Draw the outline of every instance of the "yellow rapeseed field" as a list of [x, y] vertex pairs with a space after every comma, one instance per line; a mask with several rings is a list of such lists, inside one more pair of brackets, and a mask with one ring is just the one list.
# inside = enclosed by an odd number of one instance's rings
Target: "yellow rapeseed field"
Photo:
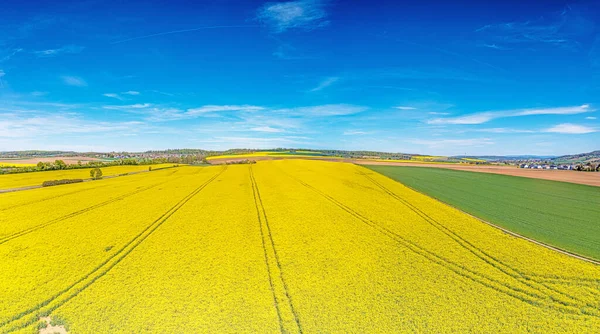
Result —
[[277, 160], [248, 165], [197, 167], [186, 166], [104, 180], [0, 194], [0, 333], [16, 332], [37, 333], [41, 315], [63, 320], [70, 333], [118, 333], [147, 332], [170, 333], [311, 333], [316, 332], [361, 333], [423, 332], [444, 333], [471, 332], [496, 333], [595, 333], [600, 326], [600, 267], [506, 234], [463, 213], [359, 165], [309, 160]]

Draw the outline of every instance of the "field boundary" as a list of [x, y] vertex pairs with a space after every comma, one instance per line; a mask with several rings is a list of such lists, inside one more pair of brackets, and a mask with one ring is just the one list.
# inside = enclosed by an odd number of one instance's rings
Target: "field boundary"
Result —
[[[479, 221], [488, 225], [496, 228], [512, 236], [520, 238], [549, 249], [571, 257], [597, 265], [600, 265], [600, 261], [595, 259], [591, 258], [554, 246], [545, 243], [520, 234], [509, 230], [503, 227], [480, 218], [462, 210], [434, 196], [427, 194], [409, 186], [397, 180], [395, 180], [381, 173], [371, 170], [371, 171], [398, 183], [407, 188], [418, 193], [431, 198], [467, 215]], [[360, 163], [356, 165], [361, 166]]]

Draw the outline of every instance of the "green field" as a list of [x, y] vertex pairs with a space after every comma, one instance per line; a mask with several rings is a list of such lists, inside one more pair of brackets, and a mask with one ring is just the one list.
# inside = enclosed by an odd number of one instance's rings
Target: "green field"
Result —
[[600, 187], [502, 175], [451, 170], [439, 168], [384, 166], [366, 166], [371, 169], [398, 181], [412, 188], [442, 201], [482, 219], [522, 235], [565, 250], [596, 259], [600, 259]]

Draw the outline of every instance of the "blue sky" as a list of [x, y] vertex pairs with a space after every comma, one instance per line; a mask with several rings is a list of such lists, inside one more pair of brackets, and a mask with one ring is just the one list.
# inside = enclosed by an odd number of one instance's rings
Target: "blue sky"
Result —
[[0, 150], [45, 149], [95, 151], [201, 148], [208, 149], [289, 147], [369, 150], [448, 155], [564, 154], [589, 151], [600, 148], [600, 8], [596, 1], [488, 1], [475, 4], [465, 1], [385, 1], [329, 1], [307, 0], [271, 2], [253, 1], [81, 1], [45, 2], [4, 0], [0, 12]]

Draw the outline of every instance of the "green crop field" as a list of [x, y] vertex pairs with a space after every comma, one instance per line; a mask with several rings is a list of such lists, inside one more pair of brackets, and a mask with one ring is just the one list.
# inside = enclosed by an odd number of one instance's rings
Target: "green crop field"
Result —
[[421, 192], [431, 196], [482, 219], [527, 237], [591, 258], [600, 259], [600, 188], [591, 186], [552, 181], [494, 174], [460, 171], [437, 168], [385, 166], [367, 166], [373, 170], [383, 174]]

